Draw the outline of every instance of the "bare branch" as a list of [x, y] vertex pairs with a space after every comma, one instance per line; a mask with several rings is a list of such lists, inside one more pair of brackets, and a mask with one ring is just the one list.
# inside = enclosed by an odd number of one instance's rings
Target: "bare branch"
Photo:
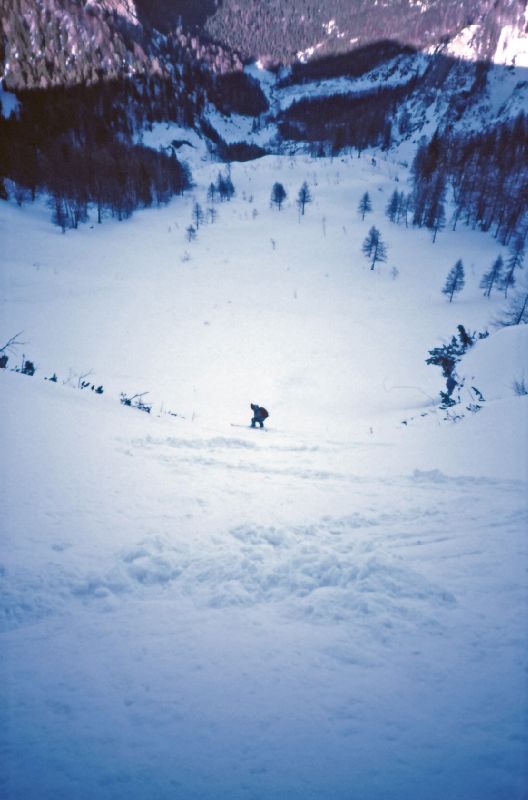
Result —
[[23, 346], [27, 343], [19, 340], [18, 337], [22, 335], [24, 331], [21, 331], [14, 336], [9, 339], [0, 349], [0, 353], [5, 352], [11, 352], [15, 350], [19, 346]]
[[93, 369], [90, 370], [83, 374], [79, 374], [78, 379], [78, 385], [77, 383], [78, 388], [85, 388], [81, 386], [81, 385], [85, 379], [93, 374]]

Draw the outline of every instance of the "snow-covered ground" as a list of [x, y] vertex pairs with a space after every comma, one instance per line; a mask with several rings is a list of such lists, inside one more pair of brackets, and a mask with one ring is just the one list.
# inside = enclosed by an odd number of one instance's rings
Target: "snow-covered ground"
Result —
[[[106, 220], [63, 235], [49, 223], [49, 209], [2, 206], [1, 343], [20, 330], [24, 354], [39, 366], [34, 378], [0, 370], [2, 458], [2, 683], [5, 697], [0, 794], [10, 800], [100, 799], [263, 800], [520, 800], [526, 796], [527, 712], [526, 652], [527, 396], [516, 396], [512, 384], [528, 376], [526, 329], [494, 331], [470, 350], [457, 371], [465, 380], [459, 422], [446, 421], [436, 399], [443, 384], [439, 368], [424, 365], [429, 349], [451, 338], [460, 322], [470, 330], [486, 329], [505, 303], [500, 294], [485, 299], [478, 282], [502, 249], [490, 236], [462, 229], [442, 232], [433, 246], [430, 233], [391, 225], [382, 214], [392, 190], [406, 188], [407, 172], [397, 161], [370, 157], [323, 160], [270, 157], [231, 168], [237, 195], [231, 203], [216, 203], [217, 220], [200, 227], [195, 241], [186, 241], [194, 200], [207, 210], [206, 189], [222, 167], [207, 161], [199, 140], [166, 132], [168, 138], [189, 138], [196, 187], [164, 209], [139, 212], [126, 224]], [[360, 245], [374, 223], [388, 245], [388, 260], [371, 271]], [[450, 304], [440, 290], [456, 259], [464, 259], [467, 286]], [[263, 403], [271, 413], [267, 432], [247, 430], [249, 402]], [[143, 391], [154, 405], [151, 415], [120, 405], [119, 394]], [[281, 212], [269, 207], [271, 185], [282, 181], [289, 195]], [[305, 179], [314, 199], [300, 218], [294, 198]], [[75, 388], [80, 375], [92, 370], [89, 380], [106, 388], [102, 396]], [[361, 221], [356, 204], [367, 189], [375, 210]], [[487, 398], [476, 414], [466, 408], [476, 405], [472, 385]]]

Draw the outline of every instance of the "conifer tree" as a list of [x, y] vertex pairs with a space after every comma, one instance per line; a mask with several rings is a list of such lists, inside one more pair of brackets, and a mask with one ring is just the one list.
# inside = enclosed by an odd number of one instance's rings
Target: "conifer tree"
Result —
[[385, 211], [386, 215], [391, 222], [396, 222], [398, 217], [400, 202], [400, 196], [397, 190], [394, 191], [388, 203]]
[[229, 174], [226, 176], [219, 174], [217, 180], [216, 187], [221, 200], [230, 200], [233, 196], [235, 192], [234, 186], [230, 177]]
[[449, 301], [451, 304], [454, 294], [461, 291], [465, 284], [465, 277], [463, 264], [462, 260], [458, 260], [449, 273], [447, 277], [446, 283], [442, 291], [445, 294], [449, 296]]
[[433, 242], [435, 242], [438, 231], [444, 228], [446, 219], [444, 203], [446, 192], [445, 180], [443, 174], [438, 174], [433, 182], [426, 205], [424, 217], [424, 222], [427, 227], [434, 231]]
[[204, 214], [202, 209], [199, 203], [195, 202], [193, 206], [192, 216], [196, 230], [198, 230], [200, 226], [204, 220]]
[[305, 211], [305, 207], [308, 203], [312, 202], [312, 197], [306, 180], [302, 185], [299, 191], [297, 198], [297, 204], [301, 212], [301, 215], [304, 215]]
[[522, 267], [525, 253], [524, 242], [523, 238], [518, 235], [508, 249], [510, 254], [506, 264], [508, 270], [511, 270], [513, 276], [516, 269]]
[[368, 192], [365, 192], [362, 197], [359, 203], [358, 207], [358, 211], [361, 215], [362, 220], [364, 220], [366, 214], [372, 212], [372, 206], [369, 194]]
[[506, 263], [505, 271], [500, 280], [500, 288], [504, 290], [505, 296], [507, 298], [508, 289], [514, 286], [516, 281], [515, 276], [515, 271], [523, 266], [523, 261], [525, 252], [524, 247], [524, 242], [521, 236], [517, 236], [509, 248], [510, 255]]
[[484, 290], [484, 296], [489, 297], [492, 289], [495, 285], [498, 289], [501, 284], [503, 267], [504, 263], [501, 255], [499, 255], [492, 265], [489, 271], [485, 273], [480, 283], [480, 288]]
[[217, 193], [217, 188], [214, 183], [210, 183], [210, 184], [207, 191], [207, 199], [212, 203], [215, 201]]
[[282, 184], [278, 182], [275, 182], [272, 188], [271, 203], [277, 206], [280, 212], [282, 204], [286, 198], [287, 194]]
[[385, 262], [387, 258], [387, 249], [381, 238], [381, 235], [378, 229], [373, 226], [370, 230], [362, 245], [362, 251], [366, 257], [371, 261], [371, 270], [374, 270], [376, 262]]
[[528, 324], [528, 290], [525, 288], [516, 294], [512, 299], [509, 306], [499, 321], [498, 321], [501, 326], [510, 326], [522, 324]]

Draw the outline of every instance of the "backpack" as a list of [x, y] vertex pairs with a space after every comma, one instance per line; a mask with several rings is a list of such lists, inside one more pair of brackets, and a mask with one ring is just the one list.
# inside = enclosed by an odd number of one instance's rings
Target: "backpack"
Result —
[[265, 408], [261, 407], [259, 407], [259, 415], [263, 420], [269, 417], [269, 413], [268, 412]]

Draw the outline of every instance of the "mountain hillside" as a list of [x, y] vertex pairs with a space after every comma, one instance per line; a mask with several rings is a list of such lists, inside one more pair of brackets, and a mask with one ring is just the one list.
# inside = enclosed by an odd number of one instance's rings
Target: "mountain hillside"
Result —
[[3, 78], [0, 87], [0, 478], [0, 682], [2, 701], [0, 796], [3, 800], [526, 800], [528, 497], [528, 86], [524, 3], [431, 0], [238, 2], [13, 0], [2, 9]]
[[353, 3], [342, 0], [332, 0], [323, 4], [309, 0], [296, 0], [286, 3], [281, 0], [270, 0], [266, 2], [225, 0], [205, 24], [205, 29], [214, 37], [241, 51], [245, 57], [288, 63], [297, 59], [306, 60], [323, 55], [346, 52], [386, 38], [419, 49], [437, 46], [456, 37], [469, 25], [474, 26], [474, 52], [477, 58], [487, 60], [494, 56], [505, 25], [522, 31], [526, 24], [526, 6], [522, 0], [486, 0], [477, 4], [469, 0], [458, 2], [442, 0], [393, 0], [380, 5], [369, 0], [358, 0]]

